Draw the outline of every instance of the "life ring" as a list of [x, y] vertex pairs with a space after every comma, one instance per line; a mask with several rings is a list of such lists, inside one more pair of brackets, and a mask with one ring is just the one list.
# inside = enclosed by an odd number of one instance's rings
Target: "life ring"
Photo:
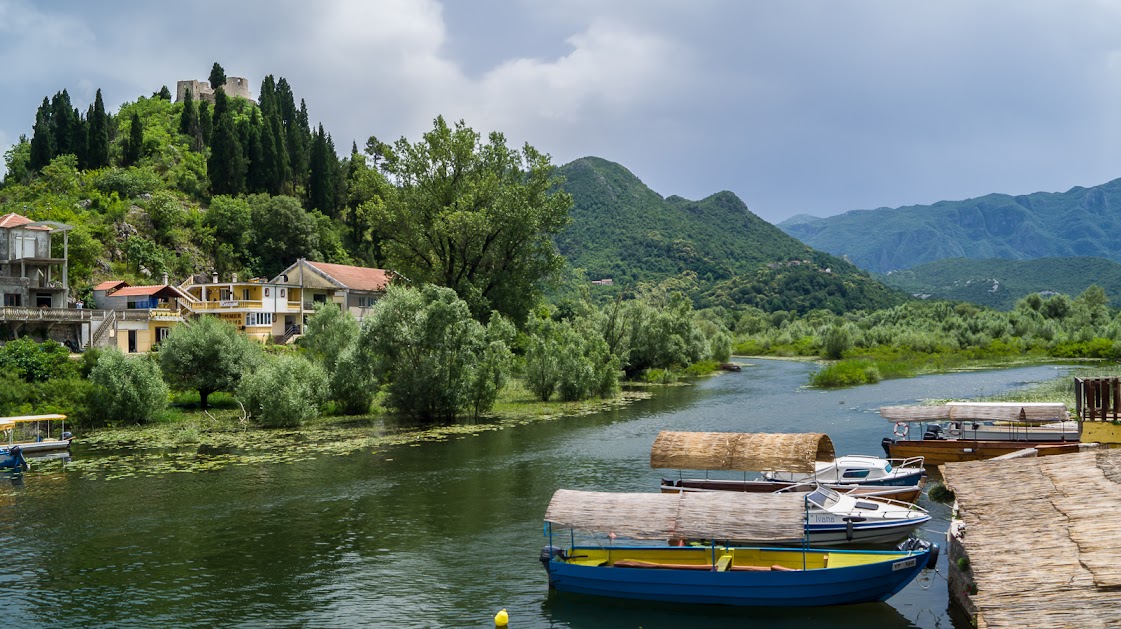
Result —
[[896, 437], [901, 438], [905, 438], [909, 431], [909, 425], [904, 422], [897, 422], [894, 427], [893, 433]]
[[947, 434], [953, 437], [957, 437], [961, 435], [962, 431], [961, 424], [956, 422], [949, 423], [947, 430]]

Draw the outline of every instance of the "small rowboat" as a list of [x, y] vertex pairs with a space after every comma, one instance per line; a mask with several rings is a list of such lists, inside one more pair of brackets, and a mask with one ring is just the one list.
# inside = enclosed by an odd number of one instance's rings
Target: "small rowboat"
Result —
[[[673, 602], [749, 606], [819, 606], [883, 601], [902, 589], [924, 569], [935, 565], [938, 546], [917, 540], [894, 551], [857, 551], [734, 545], [713, 541], [704, 546], [666, 546], [666, 539], [703, 538], [717, 540], [796, 534], [805, 525], [798, 504], [804, 500], [793, 495], [693, 492], [671, 494], [616, 494], [560, 490], [553, 497], [545, 514], [547, 545], [539, 555], [553, 589], [596, 596]], [[574, 531], [566, 549], [553, 545], [565, 529], [606, 533], [608, 543], [576, 544]]]

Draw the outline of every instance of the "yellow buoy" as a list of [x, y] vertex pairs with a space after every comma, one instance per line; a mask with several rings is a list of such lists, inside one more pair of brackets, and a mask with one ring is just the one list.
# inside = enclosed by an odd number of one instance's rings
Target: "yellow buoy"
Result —
[[494, 619], [496, 627], [503, 627], [507, 626], [509, 618], [507, 611], [504, 607], [495, 615]]

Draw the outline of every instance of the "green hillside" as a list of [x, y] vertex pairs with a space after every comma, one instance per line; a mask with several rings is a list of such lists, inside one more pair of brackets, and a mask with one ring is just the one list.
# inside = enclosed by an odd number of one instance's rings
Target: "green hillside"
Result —
[[1084, 257], [1042, 258], [1022, 261], [994, 259], [978, 260], [951, 258], [923, 264], [910, 269], [892, 272], [882, 277], [888, 285], [912, 294], [927, 295], [931, 298], [967, 301], [1004, 310], [1013, 308], [1017, 300], [1031, 293], [1051, 291], [1075, 296], [1093, 284], [1100, 286], [1110, 298], [1112, 307], [1121, 306], [1121, 264], [1100, 258]]
[[943, 201], [932, 205], [853, 211], [841, 215], [813, 220], [803, 216], [778, 224], [783, 231], [809, 245], [836, 255], [844, 255], [859, 267], [883, 273], [946, 258], [1001, 259], [1020, 260], [1047, 257], [1094, 256], [1121, 262], [1121, 178], [1092, 188], [1076, 187], [1061, 193], [1040, 192], [1016, 196], [996, 194], [960, 201]]
[[883, 307], [897, 303], [903, 298], [849, 263], [804, 245], [752, 213], [736, 195], [725, 190], [697, 202], [674, 196], [662, 198], [621, 165], [588, 156], [559, 168], [566, 181], [563, 188], [573, 196], [572, 222], [557, 239], [559, 249], [573, 267], [585, 269], [589, 279], [612, 278], [616, 285], [632, 286], [639, 282], [658, 281], [685, 273], [696, 273], [697, 287], [694, 296], [701, 305], [750, 304], [770, 310], [810, 310], [823, 307], [834, 311]]

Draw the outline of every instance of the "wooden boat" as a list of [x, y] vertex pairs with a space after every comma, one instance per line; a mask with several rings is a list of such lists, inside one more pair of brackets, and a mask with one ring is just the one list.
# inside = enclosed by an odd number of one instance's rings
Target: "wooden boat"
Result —
[[[666, 539], [694, 539], [787, 538], [804, 527], [804, 499], [795, 495], [698, 492], [671, 494], [620, 494], [559, 490], [553, 497], [545, 514], [547, 543], [540, 556], [552, 589], [597, 596], [670, 602], [754, 606], [818, 606], [883, 601], [905, 587], [920, 571], [935, 564], [938, 546], [917, 540], [903, 549], [892, 551], [856, 551], [731, 545], [713, 541], [703, 546], [666, 546]], [[606, 543], [576, 544], [574, 532], [566, 549], [554, 546], [566, 529], [597, 532], [607, 536]]]
[[1079, 423], [1071, 420], [1063, 403], [972, 403], [955, 402], [936, 406], [901, 406], [880, 408], [881, 416], [895, 423], [894, 437], [883, 438], [881, 445], [889, 457], [923, 457], [929, 465], [993, 458], [1028, 448], [1036, 448], [1041, 455], [1077, 452], [1080, 439]]
[[[56, 414], [8, 417], [0, 417], [0, 433], [6, 445], [0, 447], [0, 468], [28, 468], [27, 458], [62, 451], [68, 450], [73, 436], [65, 430], [66, 415]], [[55, 436], [51, 437], [51, 422], [62, 422]], [[17, 439], [17, 434], [26, 433], [27, 439]]]
[[[816, 483], [789, 483], [773, 481], [700, 478], [690, 478], [672, 479], [662, 478], [660, 490], [664, 493], [676, 493], [682, 491], [733, 491], [755, 493], [794, 492], [810, 492], [818, 487]], [[925, 477], [915, 486], [872, 486], [822, 483], [820, 486], [858, 497], [877, 497], [911, 503], [916, 502], [921, 495], [925, 482]]]
[[[925, 474], [922, 459], [892, 460], [860, 455], [835, 456], [832, 442], [827, 435], [816, 433], [781, 434], [771, 433], [720, 433], [663, 431], [656, 437], [651, 450], [651, 468], [705, 470], [705, 477], [687, 477], [680, 473], [677, 480], [662, 479], [662, 492], [672, 492], [684, 489], [720, 490], [750, 492], [798, 491], [809, 492], [822, 485], [840, 492], [908, 501], [918, 500]], [[743, 471], [743, 479], [710, 478], [708, 471]], [[756, 473], [756, 478], [747, 478], [747, 472]]]

